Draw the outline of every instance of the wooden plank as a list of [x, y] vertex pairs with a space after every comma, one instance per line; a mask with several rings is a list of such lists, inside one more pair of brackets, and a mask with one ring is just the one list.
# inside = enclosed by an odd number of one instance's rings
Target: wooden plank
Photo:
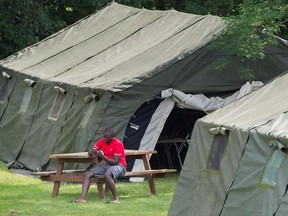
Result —
[[88, 152], [79, 152], [75, 153], [71, 153], [57, 154], [53, 154], [49, 155], [49, 158], [55, 158], [53, 159], [64, 158], [93, 158], [96, 156], [90, 156], [89, 157]]
[[158, 152], [155, 150], [135, 150], [125, 149], [125, 153], [126, 157], [129, 156], [137, 156], [141, 155], [139, 156], [144, 155], [155, 154]]
[[[144, 177], [150, 174], [163, 174], [177, 172], [177, 170], [175, 169], [154, 169], [156, 170], [152, 170], [134, 171], [126, 172], [125, 177]], [[42, 172], [34, 172], [30, 173], [33, 175], [44, 176], [56, 175], [56, 171], [44, 171]], [[80, 169], [82, 170], [63, 170], [62, 173], [65, 174], [81, 174], [85, 172], [85, 169]], [[102, 176], [99, 177], [102, 178]], [[64, 176], [63, 174], [62, 176]], [[103, 177], [104, 179], [104, 176]]]
[[145, 176], [144, 177], [150, 174], [152, 175], [155, 174], [161, 174], [177, 172], [177, 170], [175, 169], [154, 169], [156, 170], [151, 170], [135, 171], [127, 172], [125, 176], [126, 177], [141, 177]]
[[[56, 174], [56, 171], [44, 171], [40, 172], [31, 172], [31, 175], [41, 176], [45, 176], [54, 175]], [[65, 174], [75, 174], [79, 173], [80, 174], [85, 172], [85, 169], [80, 169], [78, 170], [63, 170], [62, 173]]]
[[[90, 156], [89, 157], [88, 152], [77, 152], [75, 153], [69, 153], [57, 154], [53, 154], [49, 155], [49, 158], [58, 159], [58, 158], [65, 159], [71, 158], [76, 159], [74, 158], [83, 159], [92, 159], [96, 157], [94, 156]], [[128, 156], [138, 155], [149, 154], [154, 154], [158, 152], [155, 150], [137, 150], [125, 149], [125, 155]]]
[[[148, 170], [138, 171], [134, 171], [126, 172], [125, 176], [123, 177], [146, 177], [151, 175], [153, 176], [157, 174], [164, 174], [177, 172], [177, 170], [175, 169], [156, 169], [154, 170]], [[105, 178], [104, 175], [100, 175], [102, 176], [96, 176], [99, 178]]]

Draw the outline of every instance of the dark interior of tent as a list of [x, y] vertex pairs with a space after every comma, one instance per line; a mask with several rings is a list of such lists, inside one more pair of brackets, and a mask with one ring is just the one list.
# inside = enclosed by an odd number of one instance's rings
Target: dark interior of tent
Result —
[[[151, 168], [159, 169], [166, 168], [171, 168], [181, 170], [189, 145], [190, 139], [195, 122], [200, 118], [206, 115], [203, 111], [199, 111], [180, 107], [176, 104], [165, 122], [163, 129], [155, 146], [155, 150], [157, 150], [157, 154], [152, 155], [150, 160]], [[124, 143], [126, 149], [139, 149], [140, 143], [145, 133], [153, 114], [161, 102], [162, 100], [155, 99], [155, 100], [145, 102], [140, 106], [131, 118], [125, 132]], [[127, 160], [128, 166], [128, 170], [132, 170], [135, 160], [131, 161]]]
[[203, 111], [192, 110], [179, 107], [176, 105], [173, 109], [165, 123], [164, 127], [161, 133], [155, 148], [157, 150], [157, 154], [153, 155], [150, 160], [152, 168], [171, 168], [176, 169], [180, 171], [186, 155], [189, 145], [190, 139], [195, 122], [200, 118], [206, 115]]

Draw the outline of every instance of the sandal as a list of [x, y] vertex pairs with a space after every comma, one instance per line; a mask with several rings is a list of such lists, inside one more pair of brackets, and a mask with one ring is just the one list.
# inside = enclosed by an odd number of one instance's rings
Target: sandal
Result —
[[72, 202], [79, 203], [86, 203], [88, 201], [81, 199], [75, 199], [77, 200], [73, 200]]
[[120, 201], [118, 200], [114, 200], [109, 203], [111, 204], [120, 204]]

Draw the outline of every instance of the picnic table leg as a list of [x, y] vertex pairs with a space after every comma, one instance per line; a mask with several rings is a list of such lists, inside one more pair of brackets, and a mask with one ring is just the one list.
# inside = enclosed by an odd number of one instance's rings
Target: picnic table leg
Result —
[[[59, 192], [60, 185], [60, 181], [55, 181], [54, 184], [52, 193], [52, 197], [54, 197], [58, 196]], [[62, 163], [58, 162], [56, 175], [58, 175], [58, 176], [62, 174], [63, 169], [64, 165], [64, 163], [60, 162]]]
[[[151, 194], [156, 195], [156, 189], [155, 182], [152, 176], [152, 174], [150, 174], [146, 176], [147, 180], [148, 181]], [[151, 165], [150, 167], [149, 159], [148, 155], [143, 155], [143, 161], [145, 170], [151, 170]]]

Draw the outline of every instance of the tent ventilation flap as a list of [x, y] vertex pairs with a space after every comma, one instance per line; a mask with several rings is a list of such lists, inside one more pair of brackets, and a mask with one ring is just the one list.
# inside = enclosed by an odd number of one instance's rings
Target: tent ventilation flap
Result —
[[4, 71], [3, 70], [2, 75], [3, 77], [10, 80], [12, 79], [12, 76], [11, 76], [7, 73]]
[[90, 93], [92, 94], [90, 94], [86, 96], [85, 96], [83, 100], [85, 104], [90, 103], [92, 100], [99, 101], [100, 97], [96, 94]]
[[227, 128], [220, 126], [218, 127], [210, 128], [209, 131], [210, 134], [215, 135], [221, 134], [223, 135], [227, 135], [229, 131]]
[[288, 153], [288, 148], [278, 141], [276, 140], [272, 140], [268, 142], [269, 147], [270, 147], [274, 149], [281, 150], [283, 152]]
[[36, 82], [34, 80], [30, 79], [24, 79], [25, 85], [29, 87], [33, 87], [32, 88], [36, 85]]
[[65, 95], [67, 94], [67, 91], [63, 88], [58, 86], [54, 86], [54, 90], [57, 92], [62, 94]]

